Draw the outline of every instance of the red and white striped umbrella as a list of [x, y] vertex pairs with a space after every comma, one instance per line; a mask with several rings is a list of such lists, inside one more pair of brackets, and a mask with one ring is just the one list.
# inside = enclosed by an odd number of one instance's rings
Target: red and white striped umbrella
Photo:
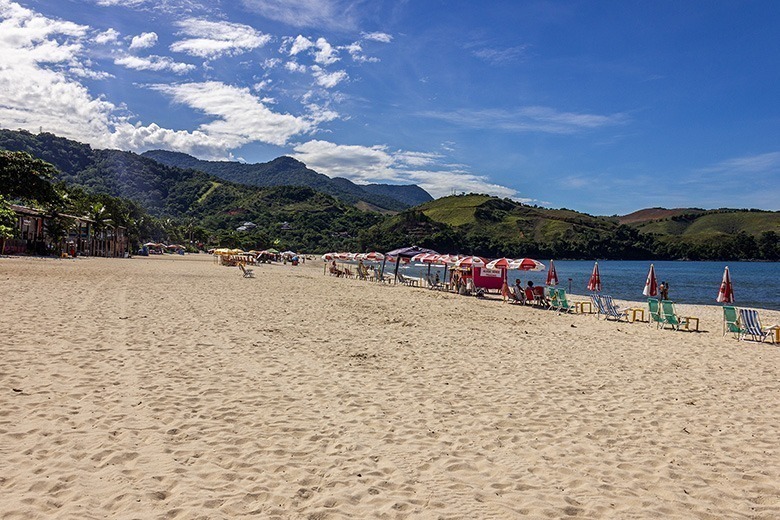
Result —
[[481, 267], [485, 267], [487, 262], [483, 258], [476, 256], [469, 256], [460, 259], [456, 261], [455, 266], [460, 268]]
[[374, 251], [374, 252], [365, 253], [364, 255], [364, 259], [370, 261], [382, 261], [385, 257], [385, 255], [379, 252]]
[[643, 294], [650, 297], [658, 295], [658, 286], [653, 264], [651, 264], [644, 289]]
[[548, 286], [553, 286], [558, 285], [559, 282], [556, 269], [552, 259], [550, 261], [550, 267], [547, 275], [546, 284]]
[[514, 260], [507, 258], [499, 258], [491, 261], [487, 263], [485, 267], [491, 269], [508, 269], [510, 263]]
[[436, 263], [440, 260], [440, 255], [436, 254], [426, 253], [421, 253], [412, 257], [410, 261], [415, 262], [427, 263], [429, 264]]
[[722, 282], [720, 286], [718, 295], [716, 301], [720, 303], [734, 303], [735, 299], [731, 280], [728, 266], [726, 266], [724, 272]]
[[602, 287], [598, 265], [598, 262], [595, 262], [592, 274], [588, 283], [587, 288], [590, 291], [597, 292], [601, 291]]
[[508, 269], [514, 269], [526, 271], [543, 271], [546, 269], [543, 263], [533, 259], [529, 258], [522, 258], [516, 259], [510, 261], [508, 265]]
[[460, 255], [454, 254], [446, 254], [440, 256], [439, 261], [445, 264], [454, 265], [461, 257]]

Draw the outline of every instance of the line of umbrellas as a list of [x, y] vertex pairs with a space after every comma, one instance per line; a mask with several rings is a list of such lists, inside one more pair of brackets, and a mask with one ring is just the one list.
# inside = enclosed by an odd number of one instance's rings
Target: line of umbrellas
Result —
[[[386, 255], [380, 252], [360, 253], [348, 253], [327, 253], [322, 256], [324, 261], [339, 260], [346, 261], [397, 262], [401, 260], [432, 265], [450, 266], [454, 268], [470, 268], [477, 267], [491, 269], [515, 270], [532, 271], [545, 271], [545, 266], [540, 262], [530, 258], [520, 258], [516, 259], [502, 258], [490, 260], [477, 256], [469, 256], [450, 254], [440, 254], [433, 252], [422, 252], [409, 256], [402, 256], [403, 253], [393, 255], [391, 251]], [[734, 293], [728, 266], [726, 265], [716, 301], [720, 303], [734, 303]], [[659, 290], [654, 264], [651, 264], [643, 291], [643, 295], [650, 297], [658, 296]], [[586, 288], [593, 293], [602, 291], [602, 285], [598, 262], [595, 263]], [[553, 260], [550, 260], [550, 266], [547, 274], [546, 285], [554, 286], [559, 284], [558, 275]]]

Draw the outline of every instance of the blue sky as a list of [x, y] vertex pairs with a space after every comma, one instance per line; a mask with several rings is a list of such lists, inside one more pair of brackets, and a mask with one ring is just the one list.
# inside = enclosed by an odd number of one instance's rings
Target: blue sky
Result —
[[753, 207], [780, 211], [780, 1], [539, 1], [153, 0], [0, 0], [0, 127], [48, 131], [99, 147], [139, 151], [160, 148], [185, 152], [201, 158], [264, 162], [282, 155], [292, 155], [323, 174], [348, 178], [358, 183], [383, 182], [420, 185], [436, 197], [462, 192], [486, 193], [551, 207], [564, 207], [601, 215], [621, 214], [647, 207]]

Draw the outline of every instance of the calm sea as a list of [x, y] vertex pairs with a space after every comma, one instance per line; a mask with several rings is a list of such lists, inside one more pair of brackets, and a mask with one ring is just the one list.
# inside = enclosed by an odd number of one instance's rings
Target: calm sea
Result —
[[[654, 261], [658, 282], [666, 281], [669, 285], [669, 298], [680, 303], [717, 305], [716, 300], [725, 265], [729, 266], [737, 305], [741, 306], [780, 310], [780, 262], [704, 262]], [[605, 261], [598, 261], [602, 284], [602, 293], [621, 299], [641, 301], [646, 298], [642, 293], [651, 261]], [[562, 261], [554, 261], [559, 279], [559, 286], [574, 294], [587, 294], [587, 283], [593, 268], [594, 261]], [[509, 271], [510, 284], [518, 276], [524, 284], [529, 279], [538, 285], [545, 285], [546, 272]], [[415, 276], [427, 272], [427, 266], [407, 266], [402, 272]], [[443, 268], [434, 266], [431, 270], [432, 275], [437, 269], [443, 275]], [[549, 269], [549, 261], [544, 262]]]

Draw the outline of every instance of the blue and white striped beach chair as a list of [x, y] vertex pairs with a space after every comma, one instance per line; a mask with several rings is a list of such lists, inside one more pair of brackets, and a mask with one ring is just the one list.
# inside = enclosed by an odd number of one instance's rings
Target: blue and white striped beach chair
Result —
[[743, 340], [745, 336], [750, 335], [754, 341], [764, 341], [770, 336], [774, 344], [774, 337], [769, 333], [771, 332], [762, 328], [759, 316], [757, 310], [753, 309], [739, 308], [740, 316], [740, 339]]

